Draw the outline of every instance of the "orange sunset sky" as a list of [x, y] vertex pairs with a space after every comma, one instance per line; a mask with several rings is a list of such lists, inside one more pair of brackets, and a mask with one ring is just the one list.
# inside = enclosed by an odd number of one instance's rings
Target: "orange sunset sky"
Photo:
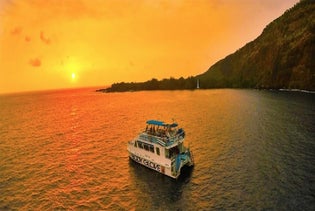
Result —
[[48, 0], [0, 0], [0, 93], [91, 86], [103, 86], [122, 81], [145, 81], [152, 78], [187, 77], [205, 72], [214, 63], [240, 48], [257, 37], [268, 23], [280, 16], [289, 8], [295, 5], [299, 0], [162, 0]]

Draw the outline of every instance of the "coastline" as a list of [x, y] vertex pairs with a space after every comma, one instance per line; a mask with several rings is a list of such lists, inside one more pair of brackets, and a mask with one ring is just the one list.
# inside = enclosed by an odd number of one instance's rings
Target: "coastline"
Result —
[[137, 90], [131, 90], [119, 91], [111, 90], [107, 88], [104, 88], [95, 90], [95, 92], [111, 93], [118, 92], [127, 92], [146, 91], [171, 91], [190, 90], [192, 91], [197, 90], [205, 90], [222, 89], [242, 89], [261, 90], [271, 91], [288, 92], [298, 92], [311, 94], [315, 94], [315, 90], [296, 89], [288, 89], [284, 88], [278, 89], [271, 89], [273, 88], [268, 89], [264, 88], [265, 89], [259, 88], [247, 88], [245, 87], [241, 88], [221, 87], [219, 88], [204, 88], [186, 89], [153, 89], [149, 90], [145, 89]]

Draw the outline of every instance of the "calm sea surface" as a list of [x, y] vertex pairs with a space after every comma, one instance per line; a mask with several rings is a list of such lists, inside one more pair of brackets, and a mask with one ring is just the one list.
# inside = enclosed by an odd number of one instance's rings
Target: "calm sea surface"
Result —
[[[72, 90], [53, 91], [4, 95], [0, 96], [0, 210], [44, 210], [59, 209], [118, 210], [209, 210], [213, 209], [244, 210], [315, 210], [315, 95], [310, 93], [226, 89], [218, 90], [135, 92], [119, 93], [98, 93], [91, 89]], [[145, 121], [151, 119], [169, 121], [173, 119], [186, 130], [186, 144], [189, 144], [194, 155], [195, 165], [193, 169], [185, 169], [178, 181], [136, 164], [129, 160], [126, 148], [127, 141], [134, 138], [145, 126]]]

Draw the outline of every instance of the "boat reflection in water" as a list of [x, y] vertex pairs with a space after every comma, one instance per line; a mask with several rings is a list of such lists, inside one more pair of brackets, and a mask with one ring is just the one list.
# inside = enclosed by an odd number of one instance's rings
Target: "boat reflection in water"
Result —
[[133, 160], [149, 168], [176, 179], [181, 175], [181, 169], [185, 166], [193, 166], [194, 164], [192, 154], [188, 147], [184, 146], [185, 133], [182, 128], [178, 128], [178, 123], [173, 123], [169, 124], [161, 121], [149, 120], [146, 127], [144, 131], [139, 134], [134, 140], [128, 142], [127, 149], [129, 153], [129, 157]]

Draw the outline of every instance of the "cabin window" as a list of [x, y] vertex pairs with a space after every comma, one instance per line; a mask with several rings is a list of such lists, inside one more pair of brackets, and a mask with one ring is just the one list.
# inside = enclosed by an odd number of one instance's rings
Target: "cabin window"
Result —
[[170, 158], [169, 155], [169, 150], [167, 149], [165, 149], [165, 156], [166, 158]]
[[139, 148], [144, 149], [147, 151], [149, 151], [154, 153], [154, 146], [150, 144], [144, 143], [140, 141], [138, 141], [135, 143], [135, 147], [137, 144]]
[[156, 148], [156, 151], [157, 155], [160, 155], [160, 150], [157, 146]]
[[144, 144], [144, 149], [148, 151], [149, 151], [149, 146], [146, 144]]

